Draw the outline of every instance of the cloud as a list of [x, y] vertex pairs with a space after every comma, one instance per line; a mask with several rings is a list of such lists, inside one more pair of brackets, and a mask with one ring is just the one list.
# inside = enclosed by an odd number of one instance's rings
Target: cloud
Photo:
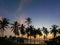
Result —
[[21, 15], [18, 21], [20, 24], [25, 24], [25, 18], [22, 16]]
[[33, 1], [31, 0], [20, 0], [20, 5], [19, 3], [18, 11], [22, 11], [24, 6], [28, 5]]
[[17, 12], [20, 16], [18, 18], [18, 22], [20, 22], [20, 24], [24, 24], [25, 22], [25, 18], [23, 17], [27, 14], [23, 12], [23, 9], [24, 7], [29, 5], [32, 1], [33, 0], [20, 0], [20, 3], [18, 7]]

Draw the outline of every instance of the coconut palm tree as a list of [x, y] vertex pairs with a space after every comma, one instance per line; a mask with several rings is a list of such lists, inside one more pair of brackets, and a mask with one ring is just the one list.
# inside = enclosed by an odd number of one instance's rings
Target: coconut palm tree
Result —
[[25, 31], [26, 31], [27, 37], [28, 39], [29, 35], [29, 29], [31, 28], [27, 27]]
[[47, 36], [49, 32], [48, 32], [47, 28], [43, 27], [42, 32], [43, 30], [44, 35], [44, 39], [46, 39], [46, 35]]
[[21, 32], [23, 38], [23, 35], [27, 34], [25, 32], [25, 26], [22, 24], [20, 28], [20, 32]]
[[9, 19], [5, 18], [2, 18], [2, 21], [0, 21], [0, 28], [2, 32], [2, 36], [4, 36], [4, 32], [6, 29], [9, 23]]
[[53, 29], [51, 31], [52, 34], [53, 32], [53, 35], [55, 38], [58, 31], [57, 27], [58, 29], [58, 25], [52, 25], [52, 28], [49, 29]]
[[34, 45], [35, 43], [36, 35], [38, 34], [36, 29], [34, 28], [32, 32], [32, 36], [34, 37]]
[[40, 36], [42, 36], [42, 33], [39, 27], [37, 30], [37, 34]]
[[[32, 21], [30, 20], [33, 20], [29, 17], [28, 17], [25, 22], [25, 24], [26, 22], [28, 26], [26, 30], [27, 36], [28, 38], [29, 36], [31, 31], [30, 30], [32, 26], [30, 26], [30, 24]], [[31, 35], [30, 38], [31, 40]], [[30, 40], [30, 42], [31, 42], [31, 41]]]
[[19, 28], [20, 24], [16, 21], [12, 24], [11, 23], [12, 27], [11, 27], [15, 35], [19, 35]]
[[[30, 44], [31, 42], [31, 37], [32, 35], [35, 39], [36, 37], [36, 32], [35, 27], [34, 29], [32, 25], [28, 27], [26, 31], [27, 33], [27, 37], [30, 36]], [[35, 41], [34, 39], [34, 43], [35, 45]]]
[[[29, 36], [29, 27], [27, 27], [25, 31], [27, 35], [27, 40]], [[27, 42], [28, 44], [28, 39]]]
[[31, 42], [31, 36], [33, 36], [33, 26], [31, 26], [33, 25], [29, 26], [28, 30], [26, 30], [27, 32], [27, 36], [30, 36], [30, 44]]
[[[39, 35], [39, 37], [42, 36], [42, 33], [39, 27], [36, 31], [36, 35]], [[40, 42], [40, 41], [39, 40], [39, 42]]]
[[32, 20], [29, 16], [26, 20], [27, 25], [29, 26], [32, 21], [30, 20]]

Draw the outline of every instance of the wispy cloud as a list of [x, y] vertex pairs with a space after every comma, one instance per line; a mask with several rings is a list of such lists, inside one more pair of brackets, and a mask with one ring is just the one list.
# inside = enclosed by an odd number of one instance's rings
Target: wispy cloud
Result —
[[18, 22], [19, 20], [20, 24], [23, 24], [25, 21], [24, 16], [26, 15], [23, 11], [23, 9], [24, 7], [29, 5], [32, 1], [33, 0], [20, 0], [20, 3], [18, 9], [17, 7], [17, 12], [20, 16], [18, 18]]
[[[14, 20], [15, 22], [17, 20], [21, 22], [20, 20], [24, 20], [24, 17], [27, 14], [23, 11], [23, 9], [25, 6], [28, 6], [32, 2], [32, 0], [20, 0], [20, 2], [18, 8], [14, 12], [11, 11], [10, 13], [10, 10], [9, 10], [10, 8], [7, 7], [10, 7], [8, 6], [9, 4], [7, 5], [7, 4], [5, 4], [4, 0], [0, 0], [0, 16], [2, 16], [2, 17], [8, 17], [9, 19], [12, 19], [12, 22]], [[8, 2], [10, 2], [8, 1]], [[13, 4], [14, 2], [12, 4]], [[21, 17], [22, 17], [22, 18]], [[20, 19], [21, 18], [21, 19]]]
[[19, 13], [22, 12], [24, 6], [28, 5], [33, 1], [31, 0], [20, 0], [20, 3], [18, 9], [17, 9]]

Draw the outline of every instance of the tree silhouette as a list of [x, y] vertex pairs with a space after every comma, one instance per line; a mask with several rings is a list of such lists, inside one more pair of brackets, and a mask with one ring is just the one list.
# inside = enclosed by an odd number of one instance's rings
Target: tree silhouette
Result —
[[31, 33], [34, 38], [34, 45], [35, 43], [36, 33], [36, 29], [34, 28]]
[[58, 32], [60, 35], [60, 29], [59, 27]]
[[23, 35], [25, 35], [25, 28], [23, 24], [22, 24], [20, 28], [20, 32], [21, 32], [23, 38]]
[[[31, 34], [31, 30], [30, 30], [32, 26], [29, 26], [32, 21], [30, 20], [33, 20], [29, 17], [28, 17], [25, 22], [27, 23], [28, 27], [26, 29], [27, 37], [29, 37], [30, 36], [30, 39], [32, 38], [31, 37], [30, 34], [31, 35], [30, 32]], [[32, 40], [29, 41], [32, 42], [30, 41]]]
[[[30, 28], [28, 26], [25, 31], [27, 35], [27, 40], [29, 36], [29, 32]], [[28, 44], [28, 39], [27, 42]]]
[[15, 35], [19, 35], [19, 30], [18, 32], [20, 24], [16, 21], [15, 21], [13, 25], [12, 23], [12, 27], [11, 27]]
[[0, 28], [2, 32], [2, 36], [4, 36], [4, 32], [7, 27], [9, 23], [9, 19], [5, 18], [2, 18], [2, 21], [0, 21]]
[[44, 39], [46, 39], [46, 35], [47, 36], [49, 32], [48, 32], [47, 28], [43, 27], [42, 32], [43, 30], [44, 35]]
[[39, 27], [36, 31], [37, 32], [37, 36], [38, 34], [40, 39], [40, 35], [41, 37], [43, 35]]
[[39, 27], [37, 30], [38, 31], [36, 31], [39, 36], [42, 36], [42, 33]]
[[27, 39], [29, 36], [29, 32], [30, 28], [28, 26], [26, 29]]
[[25, 20], [28, 20], [26, 22], [28, 25], [29, 26], [32, 21], [30, 20], [33, 20], [29, 17]]
[[29, 37], [30, 35], [30, 44], [31, 42], [31, 36], [34, 36], [33, 35], [33, 26], [32, 25], [30, 26], [26, 29], [27, 37]]
[[[25, 31], [27, 31], [27, 36], [30, 36], [30, 44], [31, 42], [31, 36], [33, 36], [35, 40], [36, 36], [36, 32], [35, 28], [31, 25], [31, 26], [27, 28], [29, 29]], [[34, 39], [34, 43], [35, 45], [35, 41]]]
[[53, 30], [51, 30], [51, 34], [52, 32], [55, 38], [58, 31], [57, 27], [58, 29], [58, 25], [52, 25], [52, 28], [49, 28]]

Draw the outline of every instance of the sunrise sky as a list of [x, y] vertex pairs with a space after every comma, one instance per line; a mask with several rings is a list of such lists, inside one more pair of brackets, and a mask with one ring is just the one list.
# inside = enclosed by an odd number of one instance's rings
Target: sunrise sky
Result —
[[[24, 17], [21, 19], [24, 20], [24, 18], [31, 17], [32, 19], [32, 25], [34, 25], [36, 27], [40, 27], [44, 26], [48, 28], [50, 28], [51, 25], [54, 24], [60, 25], [60, 19], [59, 21], [60, 17], [60, 0], [0, 0], [0, 16], [5, 17], [10, 19], [10, 22], [12, 22], [16, 20], [20, 21], [21, 17]], [[23, 22], [24, 22], [25, 21], [23, 21]]]

